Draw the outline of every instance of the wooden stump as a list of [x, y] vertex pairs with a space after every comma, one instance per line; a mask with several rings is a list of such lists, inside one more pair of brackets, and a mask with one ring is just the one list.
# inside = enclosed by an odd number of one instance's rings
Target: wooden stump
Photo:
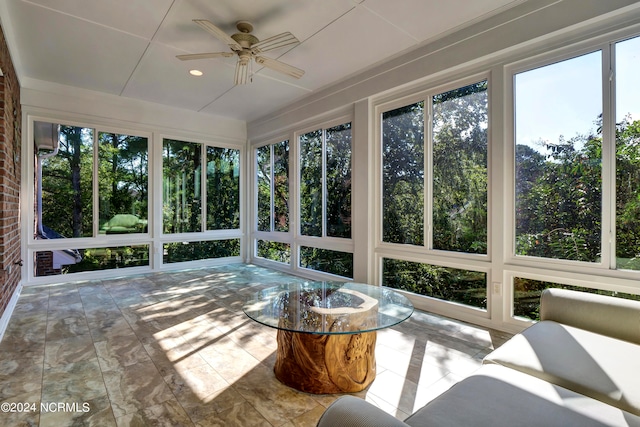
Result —
[[[277, 378], [283, 383], [291, 387], [308, 393], [321, 394], [362, 391], [375, 379], [376, 370], [375, 355], [376, 332], [350, 333], [375, 326], [376, 316], [371, 317], [372, 312], [377, 313], [378, 302], [372, 298], [351, 290], [338, 290], [357, 298], [360, 304], [355, 307], [322, 308], [310, 307], [302, 316], [304, 321], [323, 325], [328, 334], [316, 334], [296, 332], [280, 329], [277, 336], [278, 349], [274, 371]], [[299, 322], [300, 313], [291, 311], [283, 322], [290, 322], [297, 313]], [[289, 298], [299, 298], [296, 294]]]

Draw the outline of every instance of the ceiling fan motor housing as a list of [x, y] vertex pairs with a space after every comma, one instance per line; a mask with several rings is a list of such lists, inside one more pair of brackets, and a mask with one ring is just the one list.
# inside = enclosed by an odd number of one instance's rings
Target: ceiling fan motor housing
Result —
[[242, 48], [246, 48], [247, 49], [251, 47], [255, 43], [259, 42], [259, 39], [251, 34], [247, 33], [237, 33], [232, 35], [231, 34], [231, 38], [237, 42]]
[[253, 25], [247, 21], [239, 21], [235, 24], [239, 32], [230, 36], [231, 38], [237, 42], [240, 46], [246, 49], [259, 42], [259, 39], [250, 33], [253, 31]]

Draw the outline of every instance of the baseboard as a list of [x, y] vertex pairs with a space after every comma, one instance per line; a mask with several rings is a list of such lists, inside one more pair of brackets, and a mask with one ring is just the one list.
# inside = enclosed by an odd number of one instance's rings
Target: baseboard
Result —
[[9, 322], [14, 310], [20, 295], [23, 287], [21, 282], [19, 282], [11, 298], [0, 319], [0, 343], [2, 340], [5, 332], [8, 326]]

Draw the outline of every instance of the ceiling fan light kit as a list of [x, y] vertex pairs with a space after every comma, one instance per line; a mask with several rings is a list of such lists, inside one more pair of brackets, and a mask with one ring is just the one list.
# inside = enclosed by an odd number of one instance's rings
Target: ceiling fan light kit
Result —
[[259, 55], [261, 53], [299, 43], [298, 39], [290, 32], [285, 32], [268, 38], [261, 41], [252, 34], [253, 27], [248, 21], [238, 21], [236, 25], [239, 32], [230, 36], [207, 20], [193, 19], [195, 23], [215, 37], [228, 45], [232, 52], [218, 52], [177, 55], [177, 59], [184, 60], [208, 59], [219, 57], [230, 57], [236, 55], [238, 59], [236, 65], [234, 81], [236, 85], [246, 84], [249, 80], [249, 69], [252, 59], [258, 64], [297, 79], [304, 75], [304, 71], [281, 61]]

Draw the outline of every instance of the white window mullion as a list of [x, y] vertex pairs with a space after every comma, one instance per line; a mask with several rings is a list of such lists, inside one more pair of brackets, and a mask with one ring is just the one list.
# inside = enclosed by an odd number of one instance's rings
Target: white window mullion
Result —
[[326, 129], [322, 129], [321, 146], [321, 161], [322, 175], [321, 179], [322, 191], [322, 202], [321, 223], [322, 229], [321, 233], [322, 237], [327, 237], [327, 200], [328, 196], [327, 189], [327, 174], [326, 165], [327, 161], [326, 138]]
[[99, 179], [98, 181], [99, 159], [98, 134], [99, 132], [97, 128], [93, 128], [93, 168], [92, 172], [93, 180], [92, 191], [93, 189], [93, 210], [92, 208], [93, 216], [93, 237], [98, 237], [99, 233], [100, 222], [99, 213]]
[[424, 195], [424, 244], [427, 249], [433, 249], [433, 104], [432, 97], [427, 97], [424, 102], [425, 113], [424, 118], [425, 122], [424, 137], [424, 186], [425, 190]]
[[274, 181], [275, 176], [274, 171], [275, 163], [274, 148], [275, 144], [270, 144], [270, 178], [269, 176], [270, 183], [270, 230], [271, 232], [275, 231], [275, 222], [274, 220], [275, 210], [274, 206], [275, 202], [275, 179]]
[[204, 144], [200, 144], [201, 153], [200, 172], [200, 187], [201, 206], [200, 210], [201, 216], [201, 228], [202, 232], [207, 231], [207, 202], [206, 198], [207, 194], [206, 190], [207, 178], [207, 146]]
[[615, 49], [612, 43], [602, 49], [603, 55], [602, 61], [603, 89], [602, 145], [602, 262], [603, 266], [612, 269], [616, 269], [616, 210], [615, 206], [616, 200], [616, 144], [615, 135], [616, 123], [615, 98], [616, 94], [615, 87]]

